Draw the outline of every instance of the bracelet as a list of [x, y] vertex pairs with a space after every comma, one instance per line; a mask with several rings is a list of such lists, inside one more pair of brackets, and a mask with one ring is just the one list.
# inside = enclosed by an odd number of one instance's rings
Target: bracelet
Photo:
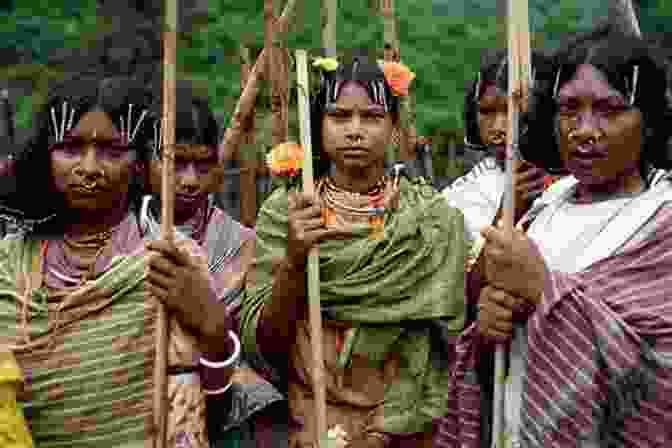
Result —
[[214, 390], [210, 390], [205, 388], [202, 388], [206, 395], [220, 395], [224, 393], [233, 385], [230, 381], [227, 385], [222, 388]]
[[233, 340], [234, 344], [234, 352], [227, 360], [220, 362], [216, 362], [210, 361], [204, 358], [205, 357], [200, 357], [200, 363], [206, 367], [213, 369], [217, 369], [229, 367], [233, 365], [237, 361], [240, 356], [241, 352], [241, 343], [239, 339], [233, 331], [229, 330], [228, 336]]

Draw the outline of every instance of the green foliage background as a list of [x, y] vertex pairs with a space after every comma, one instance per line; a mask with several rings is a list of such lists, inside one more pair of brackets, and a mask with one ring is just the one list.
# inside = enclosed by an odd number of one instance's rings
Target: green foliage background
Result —
[[[503, 22], [495, 0], [396, 0], [402, 60], [417, 73], [413, 86], [416, 105], [418, 134], [435, 136], [436, 168], [440, 175], [447, 165], [440, 160], [448, 139], [460, 141], [462, 133], [462, 98], [466, 82], [476, 73], [482, 48], [501, 47], [505, 40]], [[263, 0], [210, 0], [207, 16], [182, 37], [178, 55], [179, 70], [207, 94], [215, 111], [222, 115], [226, 124], [240, 92], [239, 81], [240, 65], [239, 44], [247, 45], [256, 53], [263, 45]], [[32, 55], [32, 63], [4, 67], [4, 77], [29, 79], [35, 89], [34, 96], [17, 99], [17, 126], [30, 126], [31, 115], [48, 78], [55, 75], [46, 63], [49, 55], [60, 48], [85, 47], [94, 40], [104, 20], [97, 18], [95, 0], [61, 0], [47, 6], [39, 0], [22, 0], [14, 5], [0, 7], [0, 47], [27, 48]], [[608, 0], [529, 0], [533, 45], [553, 48], [564, 33], [587, 28], [607, 12]], [[382, 48], [383, 20], [372, 8], [376, 1], [340, 0], [339, 5], [337, 43], [339, 49]], [[320, 0], [298, 0], [296, 13], [287, 36], [287, 48], [320, 48]], [[666, 0], [642, 1], [642, 29], [655, 31], [669, 19], [672, 7]], [[270, 141], [270, 125], [267, 112], [268, 98], [262, 96], [258, 113], [259, 142]], [[296, 122], [292, 121], [292, 133], [296, 134]]]

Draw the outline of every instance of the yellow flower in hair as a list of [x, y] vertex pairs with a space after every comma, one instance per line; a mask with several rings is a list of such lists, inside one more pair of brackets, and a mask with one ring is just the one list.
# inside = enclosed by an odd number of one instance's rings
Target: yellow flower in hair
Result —
[[293, 177], [298, 175], [302, 169], [304, 153], [303, 149], [299, 144], [291, 142], [286, 142], [274, 147], [267, 156], [267, 164], [273, 176]]
[[313, 67], [320, 68], [325, 71], [331, 72], [336, 70], [339, 66], [339, 62], [334, 58], [317, 57], [313, 63]]
[[410, 84], [417, 75], [409, 69], [406, 65], [398, 62], [393, 62], [381, 61], [380, 64], [386, 80], [395, 96], [407, 96], [409, 93], [409, 88]]

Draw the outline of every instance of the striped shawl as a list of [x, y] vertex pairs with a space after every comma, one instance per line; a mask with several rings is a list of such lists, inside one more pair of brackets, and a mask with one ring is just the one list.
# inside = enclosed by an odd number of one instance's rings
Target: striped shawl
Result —
[[[599, 447], [657, 447], [672, 446], [672, 285], [672, 207], [664, 206], [657, 214], [654, 221], [655, 231], [642, 241], [636, 238], [619, 253], [600, 260], [585, 270], [571, 275], [553, 272], [545, 296], [545, 300], [527, 322], [528, 346], [522, 400], [520, 437], [522, 447], [592, 447], [590, 440], [597, 441]], [[492, 406], [486, 397], [491, 394], [479, 379], [478, 371], [482, 368], [491, 374], [491, 368], [481, 365], [493, 348], [478, 338], [476, 323], [472, 324], [460, 337], [457, 347], [457, 363], [451, 374], [449, 412], [441, 421], [435, 445], [439, 447], [474, 448], [487, 445], [488, 427], [482, 427], [482, 405]]]

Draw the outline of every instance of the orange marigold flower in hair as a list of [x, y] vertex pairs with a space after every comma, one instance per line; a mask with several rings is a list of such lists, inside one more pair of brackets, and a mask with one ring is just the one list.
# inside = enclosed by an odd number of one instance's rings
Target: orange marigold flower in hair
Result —
[[275, 146], [267, 156], [267, 164], [273, 176], [278, 176], [293, 177], [298, 175], [302, 169], [304, 153], [303, 148], [297, 143], [288, 142]]
[[397, 96], [407, 96], [409, 93], [409, 88], [410, 84], [416, 76], [407, 66], [401, 63], [384, 61], [380, 64], [385, 77], [393, 92]]

